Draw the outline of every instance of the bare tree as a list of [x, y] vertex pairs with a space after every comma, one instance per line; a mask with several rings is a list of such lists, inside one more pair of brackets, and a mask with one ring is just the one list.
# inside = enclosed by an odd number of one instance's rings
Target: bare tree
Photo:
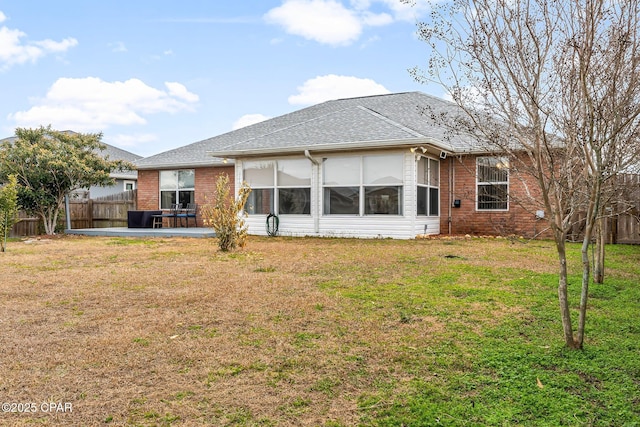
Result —
[[[509, 158], [511, 176], [521, 176], [523, 181], [536, 183], [536, 190], [517, 197], [531, 206], [538, 204], [543, 208], [557, 248], [559, 267], [558, 295], [565, 342], [571, 348], [583, 348], [589, 285], [593, 262], [589, 252], [599, 218], [604, 214], [605, 189], [611, 187], [618, 174], [627, 170], [640, 160], [640, 42], [637, 31], [640, 18], [639, 0], [455, 0], [448, 2], [432, 2], [431, 20], [419, 24], [419, 34], [432, 50], [426, 70], [419, 68], [412, 70], [418, 80], [438, 83], [445, 87], [462, 112], [459, 116], [445, 119], [458, 131], [473, 135], [493, 151]], [[582, 283], [578, 325], [574, 332], [568, 295], [566, 239], [578, 215], [583, 222]]]

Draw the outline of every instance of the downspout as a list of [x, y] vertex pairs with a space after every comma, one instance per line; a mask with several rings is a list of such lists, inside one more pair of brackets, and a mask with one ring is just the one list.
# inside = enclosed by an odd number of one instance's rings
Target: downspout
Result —
[[318, 160], [311, 156], [310, 152], [309, 150], [305, 150], [304, 153], [305, 157], [311, 161], [314, 164], [318, 166], [320, 165], [320, 162]]
[[452, 210], [454, 191], [453, 187], [455, 179], [454, 172], [454, 166], [453, 157], [449, 157], [449, 192], [448, 215], [448, 234], [451, 235], [452, 233]]
[[[315, 179], [318, 184], [318, 188], [320, 188], [319, 183], [319, 170], [320, 162], [312, 156], [309, 150], [304, 150], [304, 154], [307, 159], [313, 163], [316, 173], [313, 174], [312, 181], [312, 189], [313, 187], [313, 180]], [[314, 226], [314, 233], [318, 236], [320, 227], [319, 220], [319, 215], [320, 209], [316, 208], [313, 212]], [[319, 198], [317, 201], [318, 205], [320, 204]]]

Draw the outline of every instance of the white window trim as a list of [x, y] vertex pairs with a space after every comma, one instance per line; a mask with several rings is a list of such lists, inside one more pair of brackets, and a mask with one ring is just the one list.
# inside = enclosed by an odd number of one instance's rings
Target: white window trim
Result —
[[[387, 155], [383, 154], [371, 154], [336, 156], [330, 156], [323, 158], [323, 162], [328, 159], [337, 158], [359, 158], [359, 183], [339, 185], [324, 185], [324, 165], [320, 166], [320, 177], [319, 184], [321, 196], [320, 205], [321, 207], [320, 212], [322, 217], [333, 218], [339, 218], [370, 217], [383, 218], [388, 217], [393, 218], [404, 217], [406, 213], [405, 198], [406, 186], [404, 181], [405, 171], [405, 164], [404, 157], [400, 152]], [[402, 168], [401, 175], [403, 178], [401, 183], [397, 185], [385, 184], [387, 185], [374, 185], [364, 184], [364, 157], [385, 157], [383, 156], [397, 155], [402, 157]], [[392, 214], [365, 214], [365, 188], [370, 187], [377, 187], [401, 187], [401, 193], [398, 198], [398, 202], [400, 206], [400, 213]], [[359, 187], [359, 212], [356, 214], [332, 214], [324, 212], [324, 208], [325, 188], [349, 188], [352, 187]]]
[[136, 181], [132, 180], [127, 180], [123, 181], [123, 191], [128, 191], [127, 189], [127, 185], [130, 184], [132, 185], [132, 190], [135, 190], [137, 186], [136, 185]]
[[[497, 159], [502, 163], [508, 164], [508, 160], [506, 157], [494, 156], [478, 156], [475, 160], [475, 176], [476, 180], [475, 189], [475, 210], [478, 212], [508, 212], [510, 207], [510, 199], [509, 195], [510, 191], [510, 172], [508, 167], [507, 169], [507, 181], [486, 182], [478, 180], [478, 160], [482, 158], [493, 158]], [[506, 209], [481, 209], [478, 207], [479, 201], [479, 193], [478, 191], [479, 185], [501, 185], [506, 184]]]
[[[312, 216], [311, 201], [309, 199], [310, 206], [310, 210], [309, 214], [292, 214], [288, 213], [282, 214], [279, 211], [279, 189], [286, 189], [309, 188], [309, 194], [312, 199], [312, 182], [313, 171], [311, 162], [304, 158], [293, 158], [289, 159], [285, 158], [280, 158], [276, 159], [264, 159], [255, 162], [266, 161], [273, 163], [273, 185], [268, 185], [251, 187], [252, 190], [273, 190], [273, 213], [278, 216], [283, 215], [289, 216], [308, 217]], [[299, 186], [279, 185], [278, 178], [278, 161], [285, 161], [288, 160], [307, 160], [309, 164], [310, 176], [310, 182], [309, 186]], [[241, 176], [243, 181], [244, 179], [245, 165], [253, 163], [255, 161], [247, 161], [242, 164]], [[270, 214], [258, 213], [247, 214], [251, 216], [266, 216]]]
[[162, 193], [163, 191], [167, 192], [172, 190], [163, 190], [161, 187], [161, 172], [166, 172], [193, 171], [194, 173], [194, 187], [182, 188], [177, 187], [174, 191], [176, 196], [176, 203], [179, 203], [179, 191], [193, 191], [195, 200], [195, 169], [168, 169], [166, 170], [160, 170], [158, 176], [158, 202], [159, 209], [170, 209], [168, 208], [162, 208]]
[[[417, 199], [418, 195], [416, 193], [416, 213], [416, 217], [432, 218], [436, 218], [440, 217], [441, 213], [441, 201], [440, 178], [440, 174], [441, 164], [440, 160], [433, 157], [425, 156], [421, 155], [417, 157], [416, 166], [416, 188], [424, 188], [428, 190], [432, 189], [438, 189], [438, 210], [437, 214], [418, 214], [417, 209]], [[437, 186], [430, 184], [418, 184], [417, 174], [419, 169], [418, 164], [422, 159], [433, 160], [438, 164], [438, 184]], [[429, 191], [427, 191], [427, 203], [429, 203], [427, 207], [427, 211], [430, 211], [430, 196]], [[431, 162], [427, 161], [427, 167], [430, 169], [430, 163]], [[426, 174], [431, 178], [430, 170]]]

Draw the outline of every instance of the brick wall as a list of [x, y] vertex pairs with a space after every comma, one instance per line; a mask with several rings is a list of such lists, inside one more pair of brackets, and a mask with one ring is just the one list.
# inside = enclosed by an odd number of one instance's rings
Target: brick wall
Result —
[[137, 195], [137, 208], [140, 210], [154, 210], [159, 209], [159, 170], [138, 170]]
[[220, 175], [224, 174], [228, 175], [231, 188], [231, 194], [235, 195], [235, 179], [234, 166], [225, 166], [223, 167], [217, 167], [199, 168], [195, 169], [195, 202], [199, 205], [203, 205], [207, 202], [207, 198], [210, 200], [215, 189], [215, 185], [217, 180]]
[[[205, 205], [208, 196], [210, 198], [213, 193], [218, 176], [222, 174], [226, 174], [230, 177], [231, 193], [235, 194], [234, 166], [225, 166], [223, 167], [217, 167], [195, 168], [195, 202], [200, 206]], [[158, 210], [160, 205], [159, 196], [159, 170], [138, 170], [138, 182], [137, 205], [139, 210]], [[202, 219], [198, 211], [197, 225], [202, 225]]]
[[[476, 194], [476, 156], [465, 156], [461, 158], [447, 159], [441, 163], [441, 191], [442, 209], [441, 234], [449, 234], [449, 207], [456, 199], [460, 200], [460, 208], [451, 207], [451, 234], [489, 235], [517, 235], [530, 238], [536, 236], [548, 227], [547, 222], [536, 218], [535, 212], [542, 209], [536, 200], [539, 193], [537, 185], [531, 178], [511, 173], [509, 179], [510, 198], [508, 211], [477, 211], [475, 202]], [[449, 201], [449, 169], [453, 169], [454, 180], [452, 196]]]

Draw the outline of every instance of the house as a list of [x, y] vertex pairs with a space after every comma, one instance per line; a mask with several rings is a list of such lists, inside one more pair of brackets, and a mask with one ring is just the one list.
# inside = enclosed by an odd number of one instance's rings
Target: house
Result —
[[[93, 186], [86, 190], [80, 190], [75, 193], [84, 198], [94, 198], [108, 196], [137, 188], [137, 170], [115, 170], [110, 175], [116, 182], [110, 186]], [[99, 151], [100, 156], [107, 157], [111, 160], [122, 160], [133, 164], [143, 157], [130, 152], [113, 146], [108, 144], [102, 143], [106, 147], [104, 151]], [[17, 137], [13, 136], [0, 140], [0, 144], [5, 141], [14, 141]], [[75, 133], [67, 130], [66, 133]]]
[[[90, 187], [88, 197], [93, 199], [136, 189], [137, 187], [138, 174], [136, 170], [130, 170], [117, 170], [112, 172], [110, 176], [115, 179], [114, 185], [105, 187], [95, 186]], [[133, 164], [143, 157], [138, 155], [108, 144], [102, 143], [107, 148], [99, 153], [111, 160], [121, 160]]]
[[223, 173], [231, 175], [236, 189], [244, 180], [253, 188], [247, 205], [249, 233], [266, 234], [266, 221], [269, 213], [279, 216], [279, 234], [297, 236], [327, 236], [410, 239], [420, 235], [450, 234], [516, 234], [531, 236], [539, 233], [541, 213], [512, 203], [507, 195], [524, 190], [520, 181], [510, 178], [508, 164], [504, 159], [492, 156], [471, 138], [451, 135], [423, 112], [426, 106], [433, 115], [455, 112], [455, 104], [418, 92], [409, 92], [329, 101], [141, 160], [136, 163], [139, 172], [138, 209], [166, 209], [174, 202], [203, 204], [213, 189], [217, 176]]

